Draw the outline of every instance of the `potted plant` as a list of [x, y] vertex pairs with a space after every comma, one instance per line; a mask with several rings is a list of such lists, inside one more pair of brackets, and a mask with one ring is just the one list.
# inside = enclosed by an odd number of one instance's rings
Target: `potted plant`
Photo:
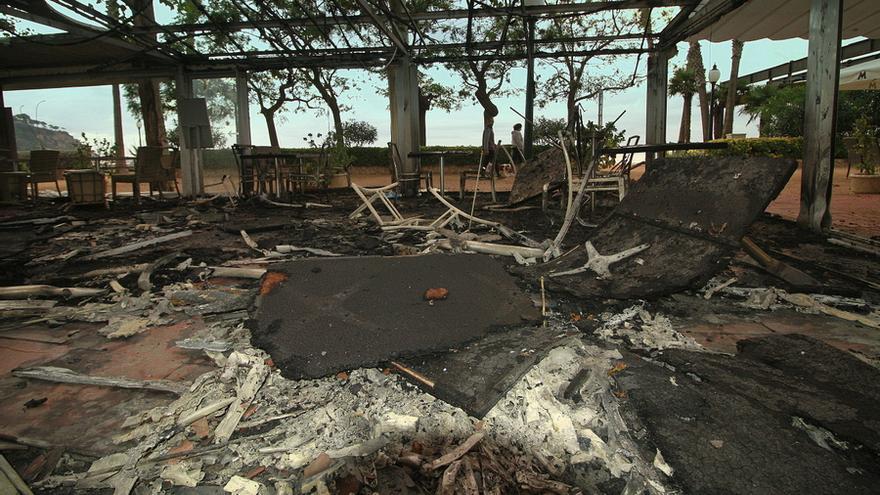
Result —
[[853, 193], [860, 194], [880, 194], [880, 175], [877, 170], [880, 159], [880, 145], [878, 145], [878, 129], [869, 125], [865, 116], [856, 120], [853, 130], [854, 146], [859, 155], [858, 173], [850, 175], [850, 188]]

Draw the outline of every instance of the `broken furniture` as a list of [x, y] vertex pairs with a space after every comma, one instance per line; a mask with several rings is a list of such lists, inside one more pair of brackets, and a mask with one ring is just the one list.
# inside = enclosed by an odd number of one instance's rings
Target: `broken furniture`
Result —
[[71, 170], [64, 173], [66, 182], [68, 195], [72, 204], [77, 205], [104, 205], [106, 201], [106, 183], [104, 174], [95, 170]]
[[460, 173], [459, 178], [460, 183], [459, 196], [460, 200], [463, 200], [466, 193], [466, 184], [468, 180], [476, 180], [475, 193], [478, 192], [479, 182], [482, 179], [488, 179], [490, 183], [491, 196], [493, 203], [497, 202], [496, 191], [496, 179], [494, 171], [495, 170], [487, 172], [490, 177], [484, 177], [479, 170], [477, 171], [464, 171]]
[[38, 183], [54, 182], [59, 196], [61, 195], [59, 183], [63, 173], [60, 160], [60, 152], [56, 150], [31, 150], [28, 162], [32, 199], [35, 201], [39, 194]]
[[[394, 181], [402, 186], [402, 183], [415, 181], [417, 184], [416, 191], [420, 190], [421, 182], [425, 181], [425, 189], [433, 188], [433, 175], [431, 171], [421, 172], [421, 160], [418, 161], [418, 171], [407, 173], [401, 172], [403, 169], [403, 161], [396, 143], [390, 142], [388, 144], [393, 166]], [[415, 156], [410, 153], [409, 157]]]
[[[607, 171], [597, 170], [592, 177], [587, 178], [588, 183], [585, 189], [591, 195], [590, 204], [591, 210], [595, 210], [596, 200], [596, 193], [601, 192], [613, 192], [617, 193], [618, 201], [622, 201], [627, 192], [630, 181], [630, 176], [634, 154], [632, 151], [625, 151], [622, 155], [621, 160], [617, 162]], [[637, 145], [641, 136], [635, 135], [628, 138], [625, 147], [630, 148]]]
[[162, 189], [168, 182], [172, 182], [179, 197], [180, 193], [176, 178], [176, 173], [174, 169], [169, 170], [163, 166], [162, 159], [164, 148], [156, 146], [144, 146], [138, 148], [134, 168], [134, 173], [111, 174], [111, 191], [114, 202], [117, 198], [117, 183], [128, 183], [132, 185], [132, 193], [136, 203], [140, 200], [140, 183], [148, 183], [149, 196], [153, 195], [154, 189], [158, 191], [160, 198], [163, 197]]
[[[308, 259], [272, 266], [263, 281], [253, 334], [254, 343], [266, 350], [284, 375], [292, 378], [325, 376], [339, 371], [374, 365], [386, 361], [446, 349], [486, 335], [493, 328], [520, 324], [525, 320], [540, 321], [540, 313], [503, 267], [503, 263], [488, 256], [476, 255], [428, 255], [422, 256]], [[425, 290], [439, 286], [448, 290], [447, 300], [425, 301]]]
[[[476, 171], [464, 171], [460, 173], [460, 183], [459, 196], [460, 200], [464, 199], [466, 192], [466, 184], [469, 179], [475, 179], [474, 198], [479, 190], [479, 183], [483, 175], [483, 163], [484, 155], [481, 150]], [[486, 174], [489, 176], [485, 178], [490, 180], [492, 203], [497, 202], [496, 193], [496, 185], [497, 165], [498, 155], [497, 150], [493, 161], [491, 170], [486, 165]], [[501, 148], [501, 141], [498, 141], [497, 146]]]
[[646, 244], [650, 246], [636, 258], [625, 260], [611, 267], [611, 278], [597, 279], [594, 274], [553, 278], [553, 272], [563, 272], [583, 266], [586, 256], [583, 247], [571, 251], [551, 262], [533, 267], [514, 267], [518, 272], [526, 274], [535, 281], [542, 275], [550, 288], [567, 292], [577, 297], [610, 297], [620, 299], [654, 297], [701, 285], [727, 264], [722, 260], [738, 251], [740, 240], [749, 226], [783, 188], [796, 168], [796, 161], [785, 159], [725, 157], [656, 160], [608, 218], [592, 232], [589, 240], [600, 253], [615, 253]]
[[6, 171], [0, 173], [0, 202], [5, 203], [16, 203], [27, 199], [27, 188], [29, 181], [29, 173], [24, 171]]
[[240, 192], [242, 196], [246, 197], [255, 193], [262, 196], [268, 194], [274, 195], [278, 192], [279, 180], [286, 170], [290, 169], [290, 163], [299, 157], [293, 153], [282, 151], [272, 147], [235, 144], [232, 148], [239, 166], [240, 182]]
[[[387, 196], [387, 194], [398, 194], [398, 181], [385, 186], [372, 188], [360, 186], [354, 182], [349, 185], [355, 192], [363, 203], [349, 215], [350, 220], [356, 218], [362, 214], [364, 210], [368, 210], [375, 221], [379, 226], [391, 225], [418, 224], [418, 218], [404, 218], [396, 207]], [[376, 209], [374, 205], [377, 201], [382, 204], [389, 213], [390, 217], [383, 217]]]
[[508, 201], [510, 206], [541, 195], [547, 190], [561, 186], [566, 181], [566, 168], [562, 149], [555, 146], [537, 155], [532, 159], [518, 167], [517, 172]]
[[315, 188], [326, 190], [333, 182], [334, 178], [344, 178], [346, 187], [351, 187], [351, 179], [349, 166], [339, 173], [333, 171], [330, 145], [325, 143], [313, 153], [298, 153], [294, 164], [290, 163], [290, 159], [285, 160], [284, 165], [281, 169], [281, 185], [279, 189], [279, 195], [290, 195], [297, 191], [305, 193], [309, 185], [313, 184]]
[[[445, 196], [445, 157], [452, 155], [467, 155], [471, 153], [463, 150], [434, 150], [430, 151], [411, 152], [408, 156], [412, 158], [419, 158], [419, 167], [421, 170], [421, 159], [424, 157], [439, 157], [439, 176], [440, 174], [439, 186], [440, 194]], [[431, 176], [431, 188], [433, 185], [433, 179]]]

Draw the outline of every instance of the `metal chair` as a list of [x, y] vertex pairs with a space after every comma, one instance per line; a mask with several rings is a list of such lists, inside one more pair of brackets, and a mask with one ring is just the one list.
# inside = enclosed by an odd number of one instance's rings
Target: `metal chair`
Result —
[[[466, 171], [460, 172], [460, 185], [459, 196], [460, 200], [463, 200], [466, 193], [466, 186], [467, 180], [472, 179], [478, 180], [481, 179], [489, 179], [491, 190], [491, 197], [493, 203], [497, 202], [496, 191], [496, 163], [498, 160], [498, 154], [497, 149], [502, 147], [500, 139], [497, 144], [496, 153], [495, 157], [491, 163], [491, 169], [487, 166], [487, 173], [482, 175], [480, 171]], [[477, 165], [482, 168], [483, 154], [481, 151], [480, 158], [480, 163]]]
[[117, 195], [117, 183], [131, 183], [135, 201], [139, 203], [140, 193], [140, 183], [148, 182], [149, 194], [152, 197], [154, 189], [159, 193], [160, 198], [164, 198], [162, 188], [166, 183], [173, 181], [176, 192], [180, 195], [179, 187], [176, 178], [176, 169], [172, 167], [170, 169], [163, 166], [163, 147], [146, 146], [138, 148], [135, 163], [134, 173], [124, 174], [112, 174], [111, 179], [112, 196], [115, 202]]
[[62, 177], [63, 172], [60, 166], [60, 152], [55, 150], [33, 150], [30, 154], [28, 165], [32, 195], [32, 199], [36, 200], [38, 196], [38, 187], [39, 183], [50, 182], [54, 182], [59, 195], [61, 195], [60, 187], [58, 182]]

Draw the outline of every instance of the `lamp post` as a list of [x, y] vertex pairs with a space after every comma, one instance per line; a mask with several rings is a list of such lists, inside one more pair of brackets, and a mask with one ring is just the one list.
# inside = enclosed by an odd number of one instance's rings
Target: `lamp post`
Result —
[[46, 102], [46, 100], [42, 100], [38, 102], [35, 107], [35, 111], [34, 120], [38, 121], [38, 113], [39, 107], [42, 103]]
[[709, 123], [709, 138], [710, 140], [714, 139], [714, 130], [715, 108], [716, 104], [715, 99], [715, 91], [716, 85], [720, 79], [721, 74], [715, 63], [708, 73], [708, 80], [711, 85], [710, 110]]

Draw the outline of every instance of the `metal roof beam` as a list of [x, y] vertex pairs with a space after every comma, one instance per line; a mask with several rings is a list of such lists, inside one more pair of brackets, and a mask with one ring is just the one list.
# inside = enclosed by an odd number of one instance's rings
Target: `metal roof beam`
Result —
[[[553, 16], [575, 14], [588, 14], [611, 10], [628, 10], [648, 8], [695, 6], [700, 0], [617, 0], [558, 4], [504, 9], [491, 9], [485, 8], [473, 9], [472, 17], [494, 17], [512, 14], [526, 16]], [[368, 15], [349, 16], [347, 20], [327, 16], [314, 19], [300, 18], [277, 20], [243, 21], [222, 23], [222, 28], [228, 31], [237, 31], [258, 28], [279, 28], [284, 24], [295, 27], [313, 27], [316, 21], [321, 26], [345, 25], [349, 22], [356, 24], [371, 24], [375, 21]], [[469, 15], [468, 9], [453, 9], [423, 12], [412, 12], [409, 16], [413, 22], [463, 19], [467, 19]], [[194, 24], [168, 24], [161, 27], [149, 26], [134, 28], [133, 32], [148, 33], [157, 33], [164, 29], [169, 31], [194, 33], [212, 31], [216, 29], [213, 25], [204, 23]]]

